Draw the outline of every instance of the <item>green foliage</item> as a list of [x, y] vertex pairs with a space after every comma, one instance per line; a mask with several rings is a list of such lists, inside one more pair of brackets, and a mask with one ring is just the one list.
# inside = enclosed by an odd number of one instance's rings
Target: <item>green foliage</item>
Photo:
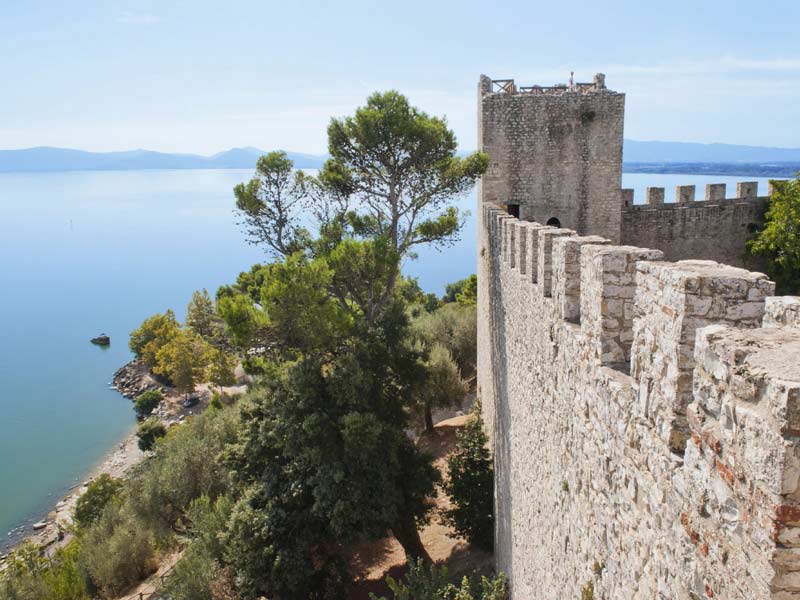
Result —
[[[236, 382], [235, 369], [238, 362], [236, 356], [218, 348], [212, 348], [208, 356], [209, 363], [207, 375], [209, 382], [221, 388], [234, 385]], [[220, 400], [217, 394], [217, 400]]]
[[223, 325], [221, 320], [217, 314], [215, 302], [210, 296], [207, 290], [203, 289], [202, 291], [195, 291], [187, 307], [186, 320], [186, 325], [195, 333], [210, 343], [221, 343], [223, 336]]
[[87, 589], [77, 561], [77, 556], [80, 549], [78, 540], [74, 540], [65, 547], [58, 550], [49, 558], [40, 555], [39, 549], [31, 545], [26, 545], [11, 552], [5, 561], [6, 569], [0, 577], [0, 600], [89, 600], [90, 596]]
[[103, 473], [88, 485], [87, 490], [77, 501], [74, 513], [74, 518], [77, 525], [82, 528], [86, 528], [97, 520], [101, 515], [106, 505], [115, 498], [119, 496], [123, 486], [122, 480], [111, 477], [108, 473]]
[[150, 416], [155, 408], [159, 405], [163, 398], [162, 393], [158, 390], [148, 390], [139, 395], [134, 401], [134, 410], [138, 419], [142, 420]]
[[467, 191], [488, 166], [488, 159], [484, 153], [476, 153], [464, 159], [456, 157], [457, 144], [455, 136], [443, 119], [431, 117], [410, 105], [406, 97], [395, 91], [371, 94], [365, 106], [356, 109], [355, 116], [332, 120], [328, 130], [330, 160], [325, 165], [321, 174], [330, 187], [345, 195], [354, 195], [368, 210], [353, 221], [356, 232], [361, 235], [385, 237], [400, 257], [405, 256], [416, 244], [444, 245], [456, 238], [462, 223], [456, 207], [446, 205], [450, 199]]
[[156, 539], [151, 529], [133, 519], [128, 506], [124, 502], [112, 501], [106, 507], [99, 519], [81, 535], [80, 568], [86, 573], [92, 585], [105, 599], [116, 596], [129, 586], [155, 571], [157, 567], [157, 548]]
[[166, 436], [166, 429], [159, 419], [154, 417], [150, 417], [138, 425], [136, 434], [138, 439], [138, 447], [143, 451], [148, 451], [152, 449], [158, 439]]
[[407, 418], [404, 410], [411, 398], [411, 384], [418, 376], [417, 356], [401, 342], [405, 333], [403, 306], [398, 304], [377, 330], [362, 332], [334, 355], [310, 356], [288, 369], [286, 377], [252, 394], [243, 411], [244, 434], [231, 459], [239, 480], [251, 486], [232, 514], [228, 536], [228, 561], [236, 567], [247, 594], [305, 597], [338, 579], [336, 564], [338, 546], [358, 540], [380, 538], [390, 527], [410, 554], [421, 552], [415, 524], [427, 520], [436, 473], [427, 457], [420, 454], [405, 434]]
[[[393, 600], [507, 600], [508, 595], [505, 577], [502, 573], [496, 577], [488, 578], [482, 575], [481, 579], [464, 577], [459, 587], [450, 583], [448, 571], [445, 566], [427, 565], [422, 561], [414, 561], [409, 566], [409, 570], [404, 581], [398, 581], [389, 576], [385, 579], [393, 595]], [[374, 594], [370, 594], [371, 600], [388, 600], [384, 597], [379, 599]]]
[[455, 303], [449, 303], [429, 314], [423, 314], [413, 322], [414, 333], [420, 338], [429, 349], [438, 344], [448, 349], [459, 367], [462, 377], [468, 378], [474, 374], [477, 361], [477, 312], [475, 306], [465, 306]]
[[140, 327], [131, 332], [129, 340], [129, 349], [149, 367], [153, 368], [157, 363], [157, 355], [161, 348], [170, 342], [179, 330], [179, 325], [172, 310], [168, 310], [165, 314], [156, 314], [144, 320]]
[[442, 299], [442, 303], [451, 303], [456, 302], [457, 295], [461, 293], [463, 289], [466, 286], [468, 279], [466, 278], [447, 284], [445, 288], [445, 293]]
[[466, 424], [464, 430], [458, 433], [456, 447], [447, 459], [447, 477], [443, 486], [452, 503], [452, 507], [443, 512], [443, 521], [472, 544], [489, 551], [493, 550], [494, 524], [493, 491], [494, 487], [493, 464], [491, 454], [487, 447], [488, 440], [483, 430], [483, 424], [480, 414], [480, 406], [478, 402], [473, 414]]
[[770, 200], [765, 217], [765, 225], [748, 244], [748, 248], [751, 253], [764, 259], [767, 265], [767, 272], [776, 283], [777, 292], [781, 294], [791, 294], [800, 292], [800, 172], [795, 179], [784, 181], [776, 180], [771, 182], [775, 190]]
[[[239, 416], [236, 410], [230, 408], [205, 413], [174, 429], [157, 444], [154, 456], [142, 464], [125, 484], [124, 492], [108, 504], [99, 519], [82, 534], [82, 547], [79, 562], [95, 587], [106, 596], [116, 593], [154, 570], [159, 549], [171, 546], [175, 529], [182, 529], [184, 520], [188, 522], [193, 536], [211, 544], [210, 533], [229, 511], [230, 501], [216, 499], [231, 490], [230, 475], [219, 459], [223, 449], [237, 439]], [[193, 505], [193, 501], [204, 496], [208, 498]]]
[[209, 408], [216, 410], [221, 410], [224, 406], [221, 399], [221, 395], [217, 392], [213, 392], [211, 400], [209, 404]]
[[174, 600], [216, 600], [213, 591], [214, 583], [220, 579], [222, 568], [221, 563], [224, 551], [220, 536], [224, 531], [233, 506], [233, 501], [227, 496], [220, 496], [214, 501], [204, 494], [192, 502], [186, 513], [192, 540], [171, 572], [165, 588], [167, 595]]
[[156, 356], [157, 363], [153, 370], [158, 374], [166, 376], [178, 390], [188, 394], [194, 391], [196, 385], [204, 379], [210, 356], [210, 347], [202, 338], [192, 331], [180, 328], [174, 335], [171, 340], [159, 349]]
[[255, 347], [278, 358], [289, 359], [295, 358], [299, 350], [310, 351], [335, 345], [337, 340], [347, 334], [353, 324], [346, 299], [339, 300], [331, 292], [334, 274], [325, 259], [310, 260], [300, 254], [294, 254], [282, 262], [264, 266], [261, 273], [262, 277], [258, 303], [253, 301], [251, 295], [238, 294], [220, 299], [219, 310], [226, 323], [237, 346], [245, 350]]
[[477, 306], [477, 276], [474, 274], [465, 280], [465, 283], [461, 290], [456, 295], [456, 301], [460, 304], [466, 306]]
[[231, 490], [230, 473], [221, 461], [221, 456], [227, 445], [238, 440], [239, 415], [237, 410], [232, 407], [214, 411], [207, 411], [190, 419], [187, 423], [170, 429], [170, 433], [157, 444], [155, 455], [143, 464], [142, 469], [136, 472], [129, 482], [127, 501], [134, 516], [161, 535], [173, 528], [184, 515], [191, 502], [204, 494], [212, 499]]
[[424, 418], [425, 429], [429, 431], [434, 427], [432, 415], [433, 410], [459, 406], [464, 400], [467, 390], [467, 386], [461, 378], [458, 367], [454, 361], [448, 349], [436, 342], [431, 349], [428, 358], [424, 361], [425, 375], [419, 382], [415, 388], [414, 396], [415, 400], [415, 408]]
[[234, 189], [236, 200], [236, 208], [242, 219], [241, 224], [250, 243], [266, 245], [267, 249], [275, 256], [288, 256], [306, 247], [309, 243], [307, 231], [298, 225], [299, 217], [306, 204], [304, 189], [301, 183], [303, 179], [293, 175], [293, 163], [284, 152], [276, 151], [261, 157], [257, 160], [255, 177], [246, 184], [238, 184]]

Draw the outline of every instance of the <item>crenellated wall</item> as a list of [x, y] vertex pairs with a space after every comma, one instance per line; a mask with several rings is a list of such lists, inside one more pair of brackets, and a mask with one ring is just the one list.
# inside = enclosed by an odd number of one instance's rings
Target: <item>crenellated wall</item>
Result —
[[757, 182], [739, 182], [737, 186], [735, 197], [726, 198], [726, 184], [707, 184], [703, 200], [695, 200], [695, 185], [676, 186], [675, 202], [664, 203], [665, 188], [647, 187], [644, 204], [634, 204], [633, 190], [622, 190], [621, 237], [623, 243], [661, 249], [668, 260], [694, 259], [699, 258], [743, 266], [754, 266], [746, 254], [746, 242], [762, 224], [769, 196], [757, 196]]
[[763, 275], [709, 261], [664, 262], [661, 250], [611, 244], [606, 239], [518, 220], [496, 206], [483, 204], [479, 218], [479, 319], [478, 390], [496, 458], [496, 567], [509, 575], [513, 599], [579, 598], [591, 583], [594, 599], [662, 598], [789, 599], [800, 596], [800, 298], [771, 298], [775, 286]]
[[708, 184], [702, 200], [695, 200], [697, 189], [692, 185], [677, 186], [674, 202], [665, 202], [665, 188], [647, 187], [645, 204], [635, 204], [633, 190], [621, 189], [625, 95], [608, 89], [603, 74], [596, 74], [594, 82], [549, 86], [518, 86], [513, 79], [494, 80], [482, 74], [478, 87], [478, 147], [489, 155], [489, 166], [480, 183], [479, 194], [482, 202], [514, 207], [515, 214], [524, 219], [572, 229], [582, 235], [601, 235], [613, 242], [662, 250], [667, 260], [702, 259], [751, 268], [760, 268], [759, 263], [747, 255], [746, 242], [762, 224], [769, 196], [758, 196], [757, 182], [739, 182], [734, 197], [728, 198], [725, 184]]

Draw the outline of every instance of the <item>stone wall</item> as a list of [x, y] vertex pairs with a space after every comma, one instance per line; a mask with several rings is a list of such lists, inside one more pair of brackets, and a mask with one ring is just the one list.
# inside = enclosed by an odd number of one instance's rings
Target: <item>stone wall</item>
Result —
[[479, 82], [478, 147], [489, 155], [489, 167], [481, 182], [480, 196], [486, 201], [502, 204], [519, 204], [521, 218], [544, 223], [556, 218], [560, 226], [617, 240], [620, 232], [620, 198], [624, 109], [625, 95], [606, 89], [604, 78], [598, 75], [594, 83], [546, 88], [534, 86], [527, 88], [517, 87], [512, 80], [496, 82], [483, 75]]
[[493, 205], [483, 205], [479, 214], [479, 332], [478, 389], [496, 457], [496, 567], [509, 574], [513, 599], [579, 598], [591, 585], [594, 599], [657, 598], [800, 599], [800, 355], [799, 298], [771, 299], [773, 285], [764, 275], [707, 261], [660, 262], [661, 251], [615, 244], [515, 219]]
[[664, 188], [648, 188], [644, 204], [634, 204], [633, 190], [623, 190], [621, 225], [621, 239], [623, 243], [661, 249], [668, 260], [697, 259], [712, 260], [740, 266], [758, 266], [746, 253], [746, 242], [763, 222], [768, 196], [757, 197], [757, 182], [742, 182], [737, 184], [736, 197], [726, 198], [726, 184], [710, 184], [706, 186], [704, 200], [695, 202], [695, 186], [677, 186], [674, 203], [664, 203]]

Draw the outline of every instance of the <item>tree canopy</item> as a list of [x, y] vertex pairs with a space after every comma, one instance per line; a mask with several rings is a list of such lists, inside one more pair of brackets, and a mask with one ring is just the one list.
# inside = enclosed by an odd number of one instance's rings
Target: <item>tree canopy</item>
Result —
[[752, 254], [763, 257], [767, 262], [767, 272], [776, 281], [778, 293], [791, 294], [800, 292], [800, 172], [795, 179], [782, 181], [778, 180], [772, 181], [774, 188], [765, 216], [765, 225], [747, 245]]
[[328, 148], [331, 158], [324, 166], [322, 174], [329, 186], [354, 198], [362, 210], [352, 221], [358, 233], [389, 239], [391, 248], [402, 257], [419, 244], [445, 245], [453, 241], [461, 228], [462, 220], [456, 207], [448, 205], [449, 201], [470, 189], [488, 166], [488, 157], [479, 151], [463, 159], [456, 156], [457, 144], [455, 136], [444, 119], [433, 117], [410, 105], [408, 99], [397, 91], [371, 94], [364, 106], [357, 109], [354, 116], [331, 120], [328, 130]]

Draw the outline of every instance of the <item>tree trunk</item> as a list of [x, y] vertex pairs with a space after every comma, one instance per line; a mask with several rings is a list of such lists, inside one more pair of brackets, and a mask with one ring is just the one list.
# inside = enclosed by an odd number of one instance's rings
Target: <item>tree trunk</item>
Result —
[[426, 403], [424, 409], [425, 431], [429, 432], [434, 430], [434, 424], [432, 416], [432, 410], [430, 404]]
[[428, 564], [432, 562], [431, 558], [422, 543], [413, 517], [402, 517], [392, 529], [394, 536], [403, 548], [408, 562], [414, 561], [419, 558]]

